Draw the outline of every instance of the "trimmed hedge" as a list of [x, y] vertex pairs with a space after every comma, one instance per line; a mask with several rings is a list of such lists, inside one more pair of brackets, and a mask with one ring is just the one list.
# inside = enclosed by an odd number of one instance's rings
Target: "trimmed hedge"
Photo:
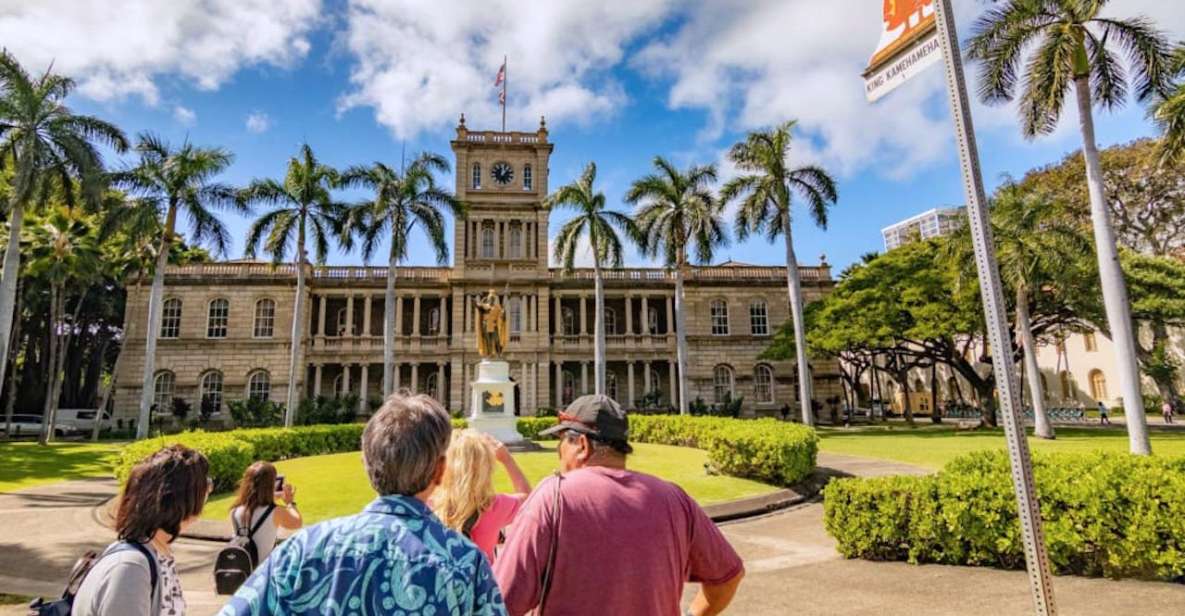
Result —
[[[135, 442], [121, 449], [115, 463], [115, 476], [122, 484], [136, 463], [163, 447], [174, 444], [180, 444], [199, 450], [209, 459], [215, 490], [220, 492], [234, 488], [248, 466], [257, 460], [276, 461], [292, 458], [355, 451], [359, 450], [364, 423], [305, 426], [290, 428], [241, 429], [225, 432], [188, 432]], [[452, 419], [454, 429], [461, 429], [467, 426], [465, 419]]]
[[[1017, 569], [1024, 567], [1023, 548], [1007, 457], [1003, 451], [977, 452], [953, 460], [937, 475], [917, 477], [850, 478], [833, 481], [825, 488], [825, 525], [845, 557], [999, 567]], [[1034, 472], [1049, 555], [1055, 573], [1179, 581], [1185, 577], [1185, 460], [1099, 453], [1087, 454], [1039, 454], [1034, 456]]]

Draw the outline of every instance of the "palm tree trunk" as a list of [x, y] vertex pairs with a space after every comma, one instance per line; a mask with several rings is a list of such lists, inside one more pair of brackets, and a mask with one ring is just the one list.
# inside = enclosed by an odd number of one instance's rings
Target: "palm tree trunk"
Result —
[[1117, 366], [1131, 453], [1139, 455], [1151, 455], [1151, 449], [1147, 429], [1128, 293], [1120, 263], [1109, 211], [1105, 200], [1101, 167], [1095, 139], [1088, 76], [1075, 77], [1075, 84], [1089, 195], [1093, 230], [1105, 310], [1109, 327], [1116, 350]]
[[[8, 379], [8, 394], [5, 404], [5, 439], [11, 439], [12, 417], [14, 411], [16, 395], [17, 374], [16, 365], [17, 350], [20, 344], [22, 326], [18, 311], [14, 311], [15, 319], [13, 326], [9, 352], [9, 356], [13, 358], [11, 370], [7, 373]], [[22, 297], [22, 285], [18, 279], [17, 291], [14, 305], [19, 307]]]
[[393, 394], [394, 380], [394, 353], [396, 324], [396, 284], [398, 263], [395, 248], [392, 247], [389, 258], [385, 295], [384, 310], [383, 385], [383, 392], [384, 398]]
[[604, 314], [604, 293], [600, 261], [599, 257], [594, 253], [594, 382], [594, 393], [598, 395], [605, 395], [606, 368]]
[[795, 339], [795, 346], [799, 387], [800, 405], [803, 425], [813, 426], [815, 422], [812, 405], [813, 393], [806, 346], [801, 288], [798, 267], [793, 245], [789, 214], [783, 212], [783, 223], [788, 292]]
[[295, 266], [297, 282], [290, 342], [289, 374], [284, 422], [285, 427], [292, 427], [295, 421], [298, 399], [297, 383], [298, 363], [300, 353], [304, 321], [303, 317], [305, 286], [305, 218], [302, 214], [300, 219], [297, 240], [297, 258]]
[[1034, 434], [1040, 438], [1049, 439], [1055, 438], [1054, 430], [1047, 414], [1044, 389], [1042, 385], [1036, 354], [1036, 344], [1031, 329], [1031, 321], [1028, 308], [1028, 294], [1025, 287], [1021, 286], [1017, 288], [1016, 310], [1017, 324], [1020, 340], [1023, 347], [1023, 358], [1025, 379], [1027, 380], [1034, 411]]
[[122, 342], [119, 350], [113, 365], [111, 375], [107, 385], [104, 389], [103, 394], [100, 399], [100, 403], [97, 408], [95, 420], [92, 428], [91, 441], [97, 442], [100, 434], [103, 415], [116, 386], [118, 372], [122, 357], [123, 347]]
[[136, 433], [137, 440], [148, 437], [151, 419], [151, 409], [154, 399], [155, 357], [158, 337], [162, 319], [164, 276], [177, 215], [176, 204], [170, 203], [165, 222], [165, 228], [161, 237], [149, 298], [145, 354], [141, 398]]
[[46, 386], [46, 395], [43, 408], [41, 433], [39, 439], [40, 445], [47, 445], [52, 441], [54, 436], [55, 412], [54, 393], [56, 389], [56, 384], [59, 379], [58, 369], [62, 335], [58, 332], [61, 325], [61, 311], [59, 306], [61, 291], [58, 285], [54, 284], [51, 288], [49, 324], [49, 371]]
[[3, 277], [0, 281], [0, 382], [2, 382], [8, 368], [8, 360], [10, 351], [14, 317], [17, 299], [17, 283], [19, 274], [20, 256], [19, 242], [23, 218], [23, 203], [18, 199], [12, 205], [9, 223], [9, 236], [3, 263]]
[[932, 423], [941, 423], [942, 419], [938, 407], [938, 390], [937, 367], [937, 362], [931, 362], [930, 369], [930, 401], [931, 419]]
[[[686, 320], [685, 316], [683, 267], [681, 263], [676, 267], [675, 278], [675, 295], [674, 299], [676, 324], [676, 348], [678, 375], [678, 407], [680, 415], [689, 415], [687, 371], [687, 361], [688, 353], [686, 335]], [[673, 397], [675, 392], [671, 392]]]

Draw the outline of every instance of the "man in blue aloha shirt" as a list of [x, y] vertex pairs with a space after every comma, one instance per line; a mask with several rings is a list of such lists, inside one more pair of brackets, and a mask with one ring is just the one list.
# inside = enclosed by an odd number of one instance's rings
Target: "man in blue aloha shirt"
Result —
[[497, 616], [506, 614], [503, 599], [484, 556], [474, 544], [440, 522], [425, 504], [440, 480], [452, 427], [447, 413], [429, 396], [391, 396], [366, 425], [362, 438], [363, 461], [371, 483], [380, 496], [356, 515], [330, 520], [302, 530], [283, 543], [259, 566], [218, 615], [222, 616], [322, 614], [469, 616]]

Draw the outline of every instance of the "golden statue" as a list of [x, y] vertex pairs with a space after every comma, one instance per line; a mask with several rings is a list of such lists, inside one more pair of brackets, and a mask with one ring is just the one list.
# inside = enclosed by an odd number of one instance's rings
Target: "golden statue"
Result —
[[505, 313], [493, 288], [491, 288], [486, 296], [480, 298], [475, 302], [476, 312], [476, 330], [478, 334], [477, 343], [479, 354], [484, 358], [500, 358], [508, 342], [509, 334]]

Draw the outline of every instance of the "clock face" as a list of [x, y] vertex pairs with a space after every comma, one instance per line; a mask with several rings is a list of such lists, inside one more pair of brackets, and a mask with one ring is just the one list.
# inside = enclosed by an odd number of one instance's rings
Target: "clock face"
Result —
[[491, 168], [491, 175], [494, 181], [501, 185], [509, 184], [513, 179], [514, 173], [513, 169], [509, 163], [500, 161], [495, 163]]

